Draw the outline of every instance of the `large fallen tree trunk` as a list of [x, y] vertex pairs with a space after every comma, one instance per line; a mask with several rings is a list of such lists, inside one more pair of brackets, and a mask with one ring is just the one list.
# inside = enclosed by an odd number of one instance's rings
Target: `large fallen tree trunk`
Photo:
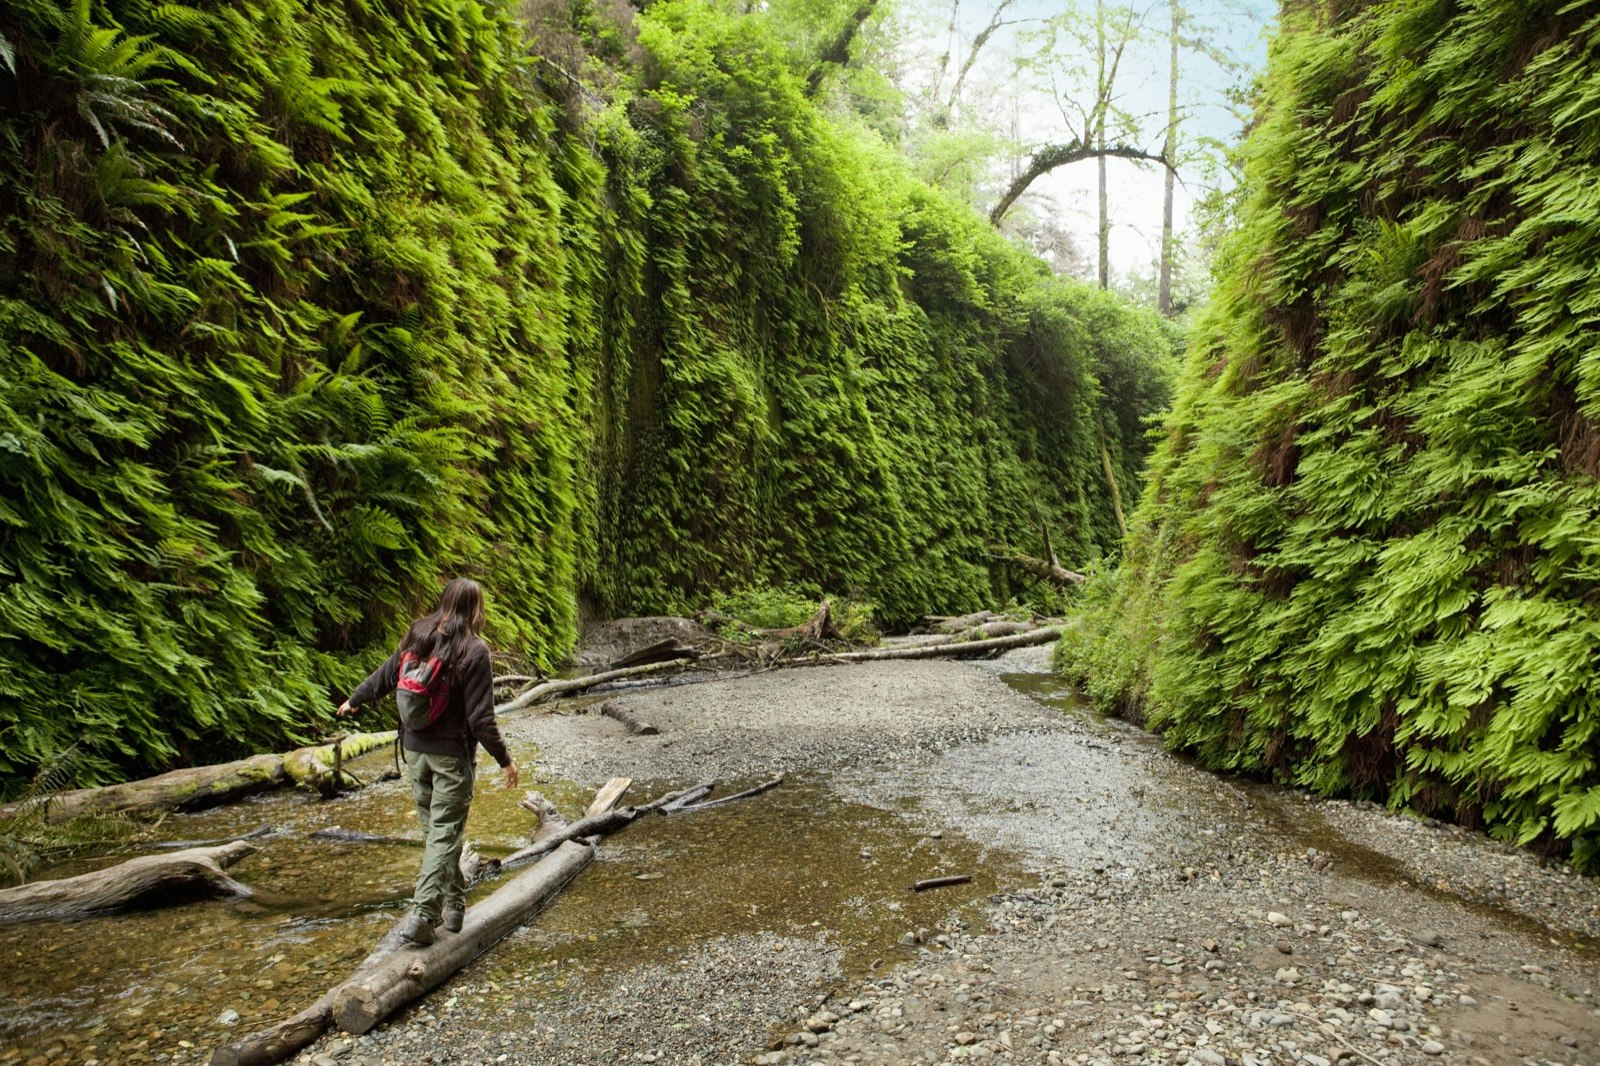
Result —
[[18, 816], [31, 803], [43, 806], [45, 821], [56, 825], [86, 814], [108, 814], [153, 815], [172, 810], [201, 808], [288, 784], [281, 755], [269, 754], [218, 765], [180, 769], [147, 779], [96, 788], [72, 790], [0, 808], [0, 819]]
[[529, 688], [505, 704], [498, 705], [495, 709], [496, 714], [504, 714], [520, 710], [548, 699], [583, 691], [616, 680], [661, 672], [690, 665], [691, 659], [681, 658], [663, 662], [646, 664], [622, 669], [606, 671], [578, 678], [548, 681]]
[[396, 1009], [436, 987], [472, 959], [516, 928], [549, 901], [593, 859], [593, 847], [568, 841], [545, 860], [501, 887], [487, 898], [468, 909], [461, 932], [442, 935], [433, 945], [394, 953], [340, 987], [333, 996], [332, 1011], [334, 1023], [347, 1032], [363, 1035]]
[[236, 800], [252, 794], [301, 782], [313, 784], [340, 769], [340, 779], [348, 782], [350, 776], [341, 763], [394, 740], [394, 732], [349, 734], [337, 744], [329, 743], [308, 746], [283, 754], [265, 754], [227, 763], [176, 770], [150, 778], [95, 788], [72, 790], [0, 807], [0, 819], [16, 817], [32, 805], [42, 806], [46, 822], [58, 825], [83, 815], [118, 813], [145, 817], [175, 810], [196, 810]]
[[251, 895], [251, 889], [228, 876], [223, 870], [257, 849], [241, 840], [229, 843], [160, 855], [141, 856], [104, 869], [63, 879], [31, 883], [0, 891], [0, 923], [79, 918], [147, 903], [166, 905], [194, 898]]
[[858, 652], [848, 652], [789, 660], [793, 663], [826, 662], [850, 662], [901, 659], [960, 658], [988, 655], [1015, 648], [1045, 644], [1059, 639], [1061, 631], [1052, 627], [1042, 627], [1022, 633], [989, 639], [950, 642], [931, 645], [884, 648]]

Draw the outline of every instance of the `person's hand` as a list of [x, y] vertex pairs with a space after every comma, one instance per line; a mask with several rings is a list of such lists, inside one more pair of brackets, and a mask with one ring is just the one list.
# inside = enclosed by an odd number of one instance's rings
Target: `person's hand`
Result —
[[508, 789], [514, 789], [518, 787], [520, 783], [520, 774], [517, 766], [513, 763], [502, 768], [502, 787]]
[[338, 716], [343, 717], [354, 713], [356, 709], [350, 703], [348, 698], [341, 703], [336, 712]]

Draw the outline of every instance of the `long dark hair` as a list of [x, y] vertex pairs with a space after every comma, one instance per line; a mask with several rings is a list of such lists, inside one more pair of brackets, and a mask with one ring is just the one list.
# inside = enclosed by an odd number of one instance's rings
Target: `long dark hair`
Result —
[[438, 657], [446, 668], [452, 668], [463, 659], [485, 623], [482, 589], [474, 580], [464, 578], [450, 580], [443, 591], [437, 608], [431, 613], [413, 622], [400, 646], [401, 653], [411, 652], [422, 658]]

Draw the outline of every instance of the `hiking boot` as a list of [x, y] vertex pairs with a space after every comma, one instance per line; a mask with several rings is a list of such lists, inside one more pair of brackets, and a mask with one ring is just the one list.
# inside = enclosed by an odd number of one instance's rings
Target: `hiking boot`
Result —
[[420, 946], [432, 944], [435, 940], [434, 923], [424, 917], [419, 913], [413, 912], [400, 933], [407, 941]]
[[457, 933], [461, 931], [464, 918], [464, 908], [448, 906], [443, 909], [440, 928], [449, 933]]

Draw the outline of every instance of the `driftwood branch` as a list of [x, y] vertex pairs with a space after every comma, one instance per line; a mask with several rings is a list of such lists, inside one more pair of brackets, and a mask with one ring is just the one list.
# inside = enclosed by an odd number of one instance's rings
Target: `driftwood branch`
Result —
[[665, 639], [630, 652], [612, 662], [607, 666], [607, 670], [617, 669], [679, 659], [696, 659], [701, 655], [697, 649], [683, 643], [675, 637]]
[[774, 788], [781, 784], [784, 779], [782, 775], [747, 790], [711, 801], [676, 805], [671, 808], [671, 813], [685, 813], [712, 808], [761, 794]]
[[795, 663], [812, 662], [851, 662], [902, 659], [955, 658], [983, 656], [1015, 648], [1049, 643], [1059, 639], [1061, 631], [1052, 627], [1043, 627], [1022, 633], [988, 639], [946, 642], [935, 645], [875, 649], [866, 651], [839, 653], [811, 658], [790, 660]]
[[602, 714], [617, 721], [626, 727], [632, 735], [656, 735], [660, 732], [654, 725], [638, 718], [629, 711], [618, 702], [613, 700], [607, 700], [600, 705], [599, 709]]
[[240, 841], [160, 855], [141, 856], [104, 869], [64, 879], [37, 882], [0, 890], [0, 923], [79, 918], [142, 904], [165, 905], [194, 898], [224, 896], [242, 897], [252, 895], [252, 890], [225, 874], [225, 869], [256, 850], [251, 844]]
[[538, 791], [528, 790], [519, 805], [534, 814], [538, 819], [538, 823], [531, 837], [532, 842], [537, 842], [559, 831], [567, 825], [566, 819], [554, 803]]
[[586, 690], [616, 680], [667, 671], [689, 665], [693, 660], [682, 658], [663, 662], [645, 664], [621, 669], [605, 671], [579, 678], [548, 681], [527, 689], [510, 701], [495, 708], [496, 714], [504, 714], [518, 711], [546, 700]]
[[614, 809], [631, 786], [632, 778], [616, 777], [611, 779], [597, 791], [594, 799], [585, 810], [585, 817], [594, 817], [608, 812]]

